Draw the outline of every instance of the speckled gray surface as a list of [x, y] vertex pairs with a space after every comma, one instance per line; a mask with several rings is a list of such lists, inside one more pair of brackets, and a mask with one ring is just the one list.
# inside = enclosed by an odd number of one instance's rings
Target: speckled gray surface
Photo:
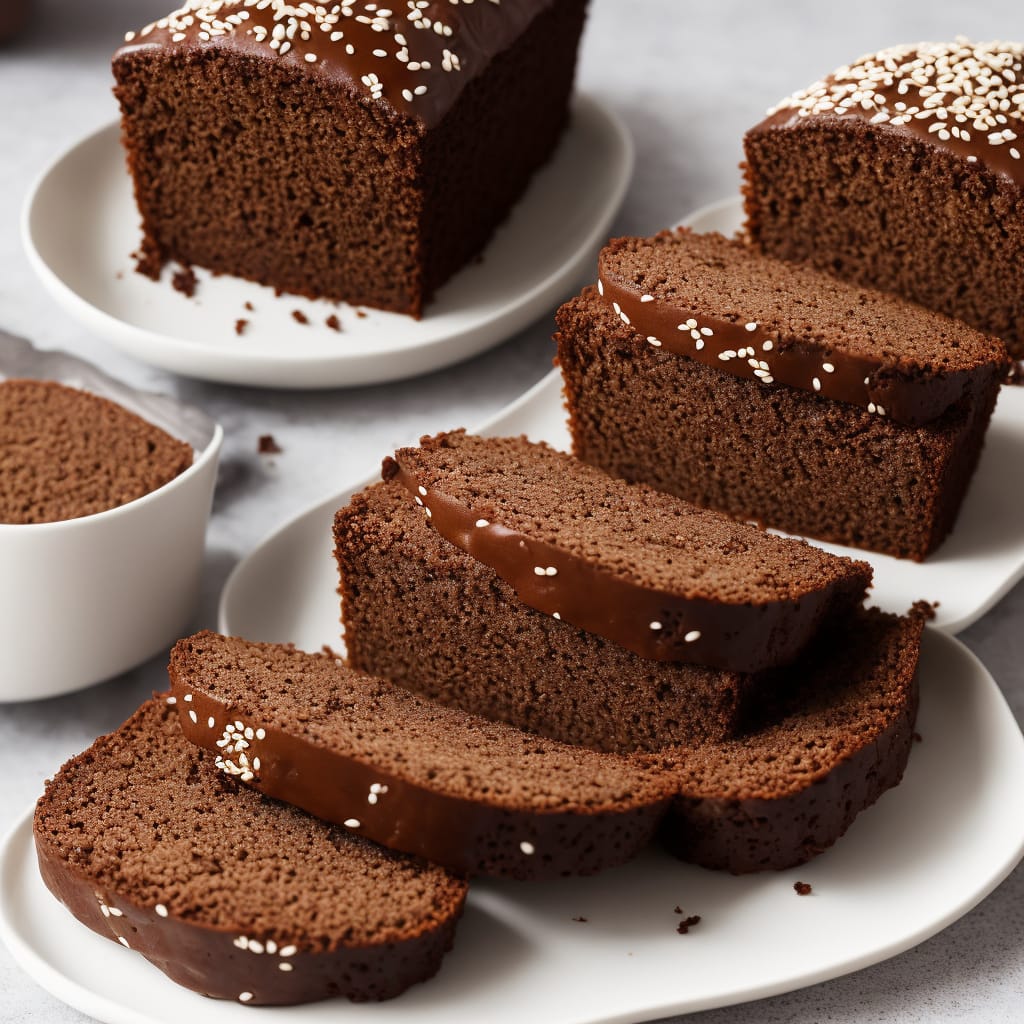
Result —
[[[203, 599], [195, 623], [214, 625], [217, 594], [232, 566], [273, 528], [309, 503], [370, 471], [384, 452], [425, 432], [479, 421], [537, 381], [551, 365], [550, 324], [544, 320], [489, 354], [421, 380], [351, 392], [277, 393], [209, 385], [173, 377], [134, 362], [91, 338], [54, 305], [34, 278], [21, 251], [17, 230], [21, 202], [36, 172], [71, 141], [115, 116], [106, 60], [124, 30], [165, 12], [169, 0], [38, 0], [35, 25], [18, 43], [0, 53], [0, 327], [29, 337], [42, 347], [65, 347], [131, 383], [176, 394], [218, 417], [228, 433], [209, 540]], [[805, 0], [780, 5], [721, 0], [703, 5], [679, 0], [596, 0], [584, 44], [580, 85], [624, 116], [637, 141], [638, 169], [614, 229], [619, 233], [653, 232], [693, 207], [736, 192], [741, 135], [769, 103], [857, 55], [891, 43], [964, 34], [978, 38], [1024, 38], [1024, 15], [1016, 0], [989, 0], [982, 6], [938, 0], [867, 0], [840, 8]], [[781, 1024], [960, 1021], [1016, 1021], [1024, 1014], [1024, 870], [1020, 869], [968, 916], [914, 950], [851, 976], [772, 999], [695, 1015], [700, 1024]], [[161, 658], [128, 675], [82, 694], [38, 704], [0, 707], [0, 829], [6, 830], [63, 760], [124, 719], [164, 678]], [[962, 637], [1000, 682], [1019, 721], [1024, 713], [1024, 587], [1019, 587]], [[0, 1022], [67, 1024], [87, 1019], [42, 992], [0, 949]], [[257, 438], [272, 432], [284, 451], [271, 459], [257, 455]], [[217, 1018], [212, 1003], [205, 1019]]]

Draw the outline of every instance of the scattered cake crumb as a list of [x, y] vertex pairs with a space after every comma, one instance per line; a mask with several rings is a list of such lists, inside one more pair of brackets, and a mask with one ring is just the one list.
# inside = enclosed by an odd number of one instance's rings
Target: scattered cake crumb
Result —
[[582, 923], [587, 923], [588, 918], [583, 916], [576, 916], [571, 919], [575, 922]]
[[808, 895], [812, 893], [812, 888], [811, 884], [800, 881], [794, 883], [793, 888], [798, 895], [803, 896]]
[[678, 934], [687, 934], [691, 928], [697, 925], [701, 920], [701, 915], [692, 915], [687, 917], [677, 925], [676, 930]]
[[915, 731], [913, 734], [913, 740], [916, 744], [922, 742], [922, 737], [920, 733]]
[[259, 454], [280, 454], [283, 450], [278, 444], [272, 434], [266, 434], [259, 437], [258, 446], [258, 450]]
[[174, 273], [172, 279], [172, 284], [173, 288], [191, 299], [194, 296], [198, 282], [193, 270], [190, 266], [185, 266]]
[[244, 307], [246, 311], [253, 312], [254, 308], [253, 304], [248, 300], [244, 303]]
[[306, 326], [309, 322], [308, 317], [300, 310], [293, 310], [291, 314], [292, 318], [298, 323]]
[[365, 311], [361, 309], [357, 309], [356, 314], [357, 318], [364, 319], [369, 315]]
[[242, 336], [249, 323], [248, 319], [241, 318], [236, 320], [234, 328], [236, 335]]
[[936, 619], [936, 611], [940, 603], [937, 601], [932, 602], [922, 599], [914, 602], [911, 607], [909, 613], [912, 617], [916, 617], [926, 622]]
[[326, 326], [332, 330], [340, 332], [342, 329], [342, 325], [340, 320], [335, 314], [331, 314], [325, 319]]

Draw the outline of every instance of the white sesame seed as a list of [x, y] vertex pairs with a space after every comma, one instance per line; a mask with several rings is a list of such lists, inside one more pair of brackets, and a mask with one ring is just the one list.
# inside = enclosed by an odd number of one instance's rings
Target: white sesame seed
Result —
[[419, 494], [424, 497], [426, 497], [428, 493], [427, 489], [421, 485], [417, 489]]
[[286, 962], [280, 962], [278, 965], [278, 969], [283, 972], [291, 972], [293, 969], [293, 964]]
[[557, 620], [561, 621], [561, 616], [559, 612], [555, 612], [553, 613], [553, 617]]
[[282, 947], [279, 951], [279, 955], [286, 958], [295, 955], [297, 951], [297, 947], [293, 945], [289, 945]]
[[173, 695], [167, 697], [166, 702], [169, 705], [175, 705], [177, 702], [177, 698]]
[[701, 636], [701, 632], [698, 630], [691, 630], [685, 634], [684, 638], [685, 642], [690, 643], [697, 641]]
[[597, 285], [598, 292], [602, 297], [604, 294], [604, 286], [602, 281], [598, 278]]
[[254, 997], [253, 993], [246, 991], [244, 991], [239, 994], [238, 998], [240, 1002], [246, 1003], [252, 1000]]
[[118, 942], [126, 948], [130, 949], [131, 948], [127, 940], [124, 936], [118, 936]]
[[835, 368], [833, 364], [827, 362], [822, 365], [823, 371], [830, 374], [834, 372]]
[[478, 528], [483, 528], [489, 526], [489, 520], [482, 518], [476, 520], [475, 525]]
[[749, 322], [745, 324], [745, 328], [748, 332], [752, 332], [756, 330], [758, 326], [758, 322]]
[[266, 737], [266, 731], [262, 727], [256, 729], [255, 734], [256, 739], [261, 740]]
[[654, 296], [650, 294], [643, 294], [640, 299], [641, 303], [648, 303], [654, 301]]
[[551, 577], [555, 576], [559, 573], [555, 566], [548, 566], [545, 570], [546, 576]]
[[193, 695], [190, 693], [184, 695], [183, 700], [186, 702], [191, 702], [193, 699]]
[[354, 818], [350, 818], [345, 820], [343, 824], [348, 828], [357, 828], [361, 827], [361, 823], [358, 819]]
[[525, 840], [519, 843], [521, 852], [528, 856], [535, 854], [535, 848], [533, 844]]
[[248, 949], [251, 953], [259, 955], [264, 953], [264, 947], [262, 943], [256, 940], [250, 940]]
[[876, 409], [875, 403], [869, 402], [867, 406], [868, 413], [875, 413]]
[[653, 336], [647, 336], [647, 342], [654, 347], [662, 347], [662, 343], [657, 337]]
[[163, 918], [168, 917], [168, 911], [165, 905], [159, 902], [155, 907], [155, 913], [159, 916]]
[[821, 391], [821, 381], [817, 376], [812, 379], [812, 386], [815, 391]]
[[216, 723], [214, 716], [209, 716], [207, 722], [208, 728], [214, 728]]
[[534, 571], [535, 575], [540, 576], [545, 576], [545, 568], [542, 566], [535, 566]]
[[304, 57], [305, 61], [309, 63], [315, 63], [318, 59], [317, 55], [311, 52], [307, 52]]
[[663, 627], [661, 622], [656, 620], [649, 623], [649, 628], [653, 631], [657, 631], [662, 629]]
[[773, 347], [773, 342], [770, 338], [762, 343], [762, 350], [767, 352], [772, 351]]
[[187, 712], [190, 719], [194, 724], [198, 722], [198, 717], [194, 709], [191, 709]]

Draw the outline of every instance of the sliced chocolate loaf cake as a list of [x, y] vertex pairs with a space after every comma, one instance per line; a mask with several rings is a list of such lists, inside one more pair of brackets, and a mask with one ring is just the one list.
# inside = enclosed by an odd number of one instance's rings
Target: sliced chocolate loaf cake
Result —
[[417, 855], [461, 873], [531, 880], [596, 872], [629, 860], [648, 843], [674, 792], [671, 780], [625, 757], [560, 743], [435, 703], [385, 681], [359, 674], [328, 654], [308, 654], [286, 647], [203, 633], [179, 642], [172, 651], [169, 672], [185, 737], [215, 753], [221, 770], [262, 791], [396, 850]]
[[681, 858], [709, 867], [740, 873], [790, 867], [808, 860], [837, 841], [858, 814], [901, 780], [911, 747], [918, 700], [917, 668], [923, 624], [920, 618], [902, 618], [871, 609], [858, 611], [841, 634], [822, 637], [786, 674], [786, 684], [762, 691], [763, 700], [740, 735], [729, 740], [670, 751], [665, 766], [677, 776], [679, 792], [661, 832], [668, 846]]
[[683, 230], [650, 238], [615, 240], [601, 253], [598, 284], [559, 309], [557, 342], [575, 454], [608, 472], [680, 496], [694, 503], [795, 533], [918, 560], [931, 553], [951, 530], [975, 465], [1008, 359], [999, 340], [894, 296], [836, 280], [816, 270], [775, 261], [738, 242]]
[[[703, 635], [685, 617], [695, 594], [707, 601], [705, 629], [723, 630], [733, 600], [738, 622], [744, 620], [739, 575], [728, 568], [731, 558], [749, 570], [749, 603], [780, 594], [802, 579], [796, 590], [833, 592], [833, 613], [837, 616], [859, 603], [869, 576], [863, 564], [828, 558], [806, 545], [781, 544], [755, 529], [714, 516], [691, 518], [686, 504], [643, 488], [630, 488], [568, 458], [521, 439], [479, 440], [457, 433], [428, 441], [422, 454], [400, 451], [399, 460], [424, 458], [432, 469], [423, 484], [393, 461], [385, 462], [385, 481], [356, 496], [335, 517], [335, 536], [348, 655], [352, 666], [448, 704], [558, 740], [605, 751], [622, 752], [734, 736], [747, 694], [762, 683], [753, 673], [643, 657], [598, 632], [572, 624], [558, 608], [577, 609], [580, 595], [561, 583], [586, 570], [589, 577], [578, 585], [605, 620], [589, 622], [615, 634], [669, 633], [679, 649], [724, 650], [717, 642], [698, 648]], [[472, 486], [486, 487], [487, 494], [469, 495], [470, 479], [437, 474], [465, 446], [465, 473], [490, 465], [490, 481], [481, 474]], [[731, 633], [735, 658], [751, 662], [745, 634]], [[450, 515], [468, 525], [469, 537], [446, 538]], [[646, 607], [637, 627], [636, 608], [667, 597], [654, 619]], [[530, 586], [531, 607], [504, 574]], [[828, 617], [821, 604], [810, 615], [815, 629]], [[764, 641], [756, 618], [749, 628], [751, 641]], [[680, 541], [684, 533], [705, 533], [700, 543]], [[793, 630], [804, 616], [791, 606]], [[622, 587], [618, 606], [610, 599]], [[803, 621], [804, 640], [813, 634]]]
[[792, 661], [829, 616], [861, 604], [872, 579], [869, 566], [764, 532], [643, 486], [627, 484], [548, 446], [517, 438], [480, 438], [458, 431], [421, 439], [420, 447], [400, 449], [384, 466], [383, 478], [397, 480], [443, 538], [495, 571], [524, 604], [601, 637], [651, 660], [688, 662], [744, 672], [758, 671]]
[[337, 996], [358, 1000], [388, 999], [437, 972], [467, 895], [465, 883], [436, 866], [396, 854], [237, 785], [214, 766], [214, 757], [184, 742], [174, 709], [155, 697], [119, 729], [64, 765], [36, 806], [34, 832], [41, 875], [52, 892], [87, 927], [142, 954], [176, 982], [205, 995], [254, 1004], [293, 1004]]
[[168, 259], [248, 278], [284, 291], [419, 315], [435, 290], [479, 252], [557, 144], [564, 128], [586, 0], [508, 0], [470, 4], [417, 3], [392, 9], [359, 0], [333, 5], [295, 4], [278, 0], [192, 0], [127, 39], [112, 61], [125, 143], [143, 228], [140, 270], [156, 277]]
[[192, 447], [108, 399], [51, 381], [28, 379], [0, 379], [0, 523], [29, 524], [68, 520], [112, 509], [150, 493], [177, 477], [193, 463]]
[[897, 46], [862, 57], [781, 102], [745, 137], [747, 229], [753, 242], [767, 254], [790, 260], [801, 260], [853, 281], [891, 291], [1001, 337], [1017, 360], [1024, 356], [1024, 48], [1016, 42], [973, 43], [960, 38], [954, 42]]

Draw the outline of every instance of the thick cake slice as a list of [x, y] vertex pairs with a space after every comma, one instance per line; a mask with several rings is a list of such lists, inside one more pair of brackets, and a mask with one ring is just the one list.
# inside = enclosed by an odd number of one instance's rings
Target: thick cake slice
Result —
[[896, 293], [1000, 336], [1017, 360], [1024, 356], [1024, 49], [1021, 44], [1000, 41], [976, 43], [960, 38], [953, 42], [896, 46], [862, 57], [782, 101], [745, 137], [747, 229], [756, 245], [773, 256], [804, 261], [848, 279]]
[[203, 633], [179, 642], [172, 651], [169, 671], [185, 736], [216, 754], [219, 768], [258, 789], [392, 848], [417, 855], [463, 873], [530, 879], [592, 873], [631, 859], [650, 839], [674, 792], [671, 781], [624, 757], [559, 743], [432, 702], [388, 682], [359, 674], [328, 654], [308, 654], [286, 647]]
[[794, 533], [919, 560], [935, 550], [952, 527], [974, 469], [1008, 360], [998, 340], [894, 297], [848, 285], [813, 270], [787, 266], [716, 235], [701, 236], [685, 231], [644, 240], [618, 240], [602, 253], [600, 287], [588, 289], [559, 309], [557, 342], [575, 454], [605, 471], [725, 512]]
[[287, 0], [188, 0], [159, 20], [130, 33], [112, 60], [127, 157], [143, 227], [141, 271], [156, 277], [168, 259], [237, 275], [289, 292], [419, 315], [435, 291], [481, 250], [553, 152], [569, 120], [568, 104], [587, 0], [479, 0], [475, 3], [418, 2], [390, 5], [354, 0], [339, 4], [292, 3]]
[[398, 855], [234, 784], [215, 767], [213, 757], [184, 742], [174, 710], [158, 697], [145, 705], [116, 732], [99, 738], [89, 750], [68, 762], [49, 784], [35, 811], [34, 833], [43, 882], [79, 920], [98, 933], [142, 954], [178, 983], [206, 995], [256, 1004], [293, 1004], [342, 995], [354, 1000], [386, 999], [435, 974], [450, 943], [467, 893], [465, 884], [438, 867]]
[[546, 445], [519, 438], [478, 438], [461, 431], [421, 439], [420, 447], [402, 449], [384, 465], [383, 478], [397, 480], [443, 538], [496, 572], [525, 604], [652, 660], [692, 662], [746, 673], [791, 662], [830, 614], [860, 604], [871, 581], [871, 567], [775, 536], [641, 486], [631, 486]]
[[902, 618], [871, 609], [859, 611], [840, 637], [825, 637], [786, 671], [787, 685], [763, 691], [765, 701], [739, 737], [670, 752], [667, 767], [677, 775], [679, 794], [662, 828], [666, 843], [683, 859], [737, 873], [792, 867], [809, 859], [837, 841], [859, 813], [901, 780], [912, 742], [918, 699], [917, 668], [923, 624], [919, 618]]

